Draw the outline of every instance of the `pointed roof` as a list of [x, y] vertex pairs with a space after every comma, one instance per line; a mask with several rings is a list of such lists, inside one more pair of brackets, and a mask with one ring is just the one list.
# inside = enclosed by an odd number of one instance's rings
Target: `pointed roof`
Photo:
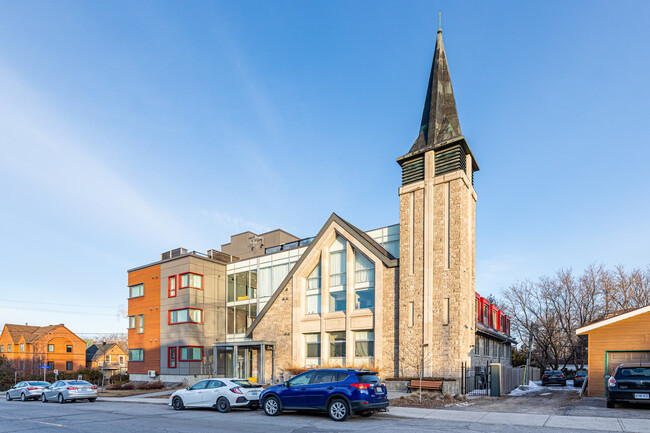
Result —
[[[10, 335], [14, 343], [18, 342], [22, 335], [26, 343], [32, 343], [43, 336], [62, 326], [65, 328], [63, 324], [44, 326], [44, 327], [25, 325], [5, 324], [5, 328]], [[70, 333], [75, 336], [77, 334]]]
[[332, 223], [334, 222], [349, 233], [354, 239], [366, 248], [382, 261], [386, 267], [392, 268], [398, 266], [400, 260], [396, 258], [367, 234], [339, 216], [335, 213], [332, 213], [319, 232], [314, 238], [284, 279], [275, 289], [273, 294], [264, 307], [259, 313], [254, 321], [246, 331], [245, 337], [251, 337], [253, 331], [274, 302], [289, 282], [321, 238], [323, 237]]
[[[460, 128], [459, 120], [442, 35], [442, 30], [438, 30], [437, 34], [433, 60], [430, 73], [419, 134], [408, 153], [398, 159], [399, 164], [412, 157], [433, 149], [441, 149], [454, 144], [461, 144], [467, 153], [471, 154]], [[472, 157], [474, 171], [478, 170], [478, 166]]]
[[448, 65], [442, 37], [442, 30], [438, 30], [434, 54], [420, 129], [419, 135], [409, 152], [411, 153], [426, 149], [448, 141], [452, 139], [462, 137]]

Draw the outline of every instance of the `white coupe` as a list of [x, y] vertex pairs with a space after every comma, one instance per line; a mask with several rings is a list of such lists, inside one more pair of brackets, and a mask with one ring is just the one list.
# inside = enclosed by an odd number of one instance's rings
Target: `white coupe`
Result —
[[199, 381], [190, 387], [174, 392], [169, 399], [169, 405], [176, 410], [181, 410], [187, 407], [210, 407], [215, 408], [221, 413], [229, 412], [232, 407], [247, 407], [255, 411], [259, 406], [259, 395], [262, 391], [262, 387], [245, 379], [223, 378], [217, 378]]

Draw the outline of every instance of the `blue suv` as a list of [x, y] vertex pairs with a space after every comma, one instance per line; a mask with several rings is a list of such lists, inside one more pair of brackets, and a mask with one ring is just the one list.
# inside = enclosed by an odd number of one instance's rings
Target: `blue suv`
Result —
[[354, 413], [366, 417], [372, 415], [376, 411], [385, 410], [389, 405], [385, 385], [381, 384], [375, 373], [367, 370], [349, 369], [315, 369], [304, 372], [281, 384], [272, 386], [264, 390], [260, 395], [260, 403], [268, 416], [277, 416], [284, 410], [297, 410], [326, 411], [331, 418], [336, 421], [342, 421]]

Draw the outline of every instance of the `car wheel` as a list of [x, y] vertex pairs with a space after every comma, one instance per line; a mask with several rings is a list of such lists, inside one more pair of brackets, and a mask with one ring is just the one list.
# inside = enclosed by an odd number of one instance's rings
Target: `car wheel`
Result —
[[179, 397], [174, 397], [174, 398], [172, 401], [172, 406], [174, 410], [182, 410], [184, 409], [184, 405], [182, 399]]
[[341, 399], [334, 399], [329, 403], [328, 408], [328, 416], [335, 421], [342, 421], [346, 419], [349, 415], [349, 411], [347, 403]]
[[91, 398], [87, 400], [89, 400], [89, 402], [95, 402], [96, 400], [96, 398]]
[[364, 417], [370, 417], [373, 413], [373, 411], [365, 411], [358, 414], [361, 416]]
[[612, 401], [608, 400], [606, 404], [607, 406], [607, 408], [615, 408], [615, 401]]
[[59, 394], [57, 398], [59, 403], [62, 404], [66, 403], [65, 402], [65, 400], [62, 394]]
[[44, 403], [47, 403], [47, 398], [44, 392], [41, 397], [41, 401]]
[[25, 402], [27, 399], [25, 394], [23, 393], [21, 393], [21, 397], [20, 398], [22, 402]]
[[216, 409], [221, 413], [226, 413], [230, 411], [231, 410], [230, 403], [228, 399], [224, 397], [221, 397], [217, 399], [216, 404]]
[[264, 400], [264, 411], [266, 415], [271, 416], [275, 416], [279, 415], [281, 411], [279, 402], [278, 398], [274, 396], [271, 396]]
[[6, 394], [6, 401], [11, 401], [12, 399], [8, 391]]

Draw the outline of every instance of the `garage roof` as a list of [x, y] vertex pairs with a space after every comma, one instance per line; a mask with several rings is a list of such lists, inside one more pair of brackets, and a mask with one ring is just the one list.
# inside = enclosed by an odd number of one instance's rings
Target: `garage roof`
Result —
[[593, 330], [599, 328], [630, 318], [646, 313], [650, 313], [650, 305], [644, 307], [622, 314], [603, 320], [599, 321], [583, 327], [576, 330], [576, 334], [581, 335]]

